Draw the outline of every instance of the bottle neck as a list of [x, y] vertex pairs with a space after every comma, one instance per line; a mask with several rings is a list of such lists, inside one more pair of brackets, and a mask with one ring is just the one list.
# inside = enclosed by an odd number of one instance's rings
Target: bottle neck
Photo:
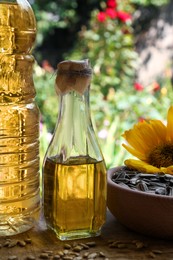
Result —
[[63, 161], [72, 156], [77, 156], [81, 155], [85, 156], [88, 155], [88, 144], [87, 139], [88, 133], [88, 129], [92, 126], [91, 123], [89, 107], [89, 93], [88, 88], [83, 95], [81, 95], [74, 91], [69, 92], [66, 94], [61, 96], [60, 106], [57, 127], [56, 126], [57, 131], [56, 134], [57, 134], [59, 141], [58, 140], [60, 154], [63, 158]]
[[75, 91], [71, 91], [67, 93], [64, 95], [60, 95], [60, 104], [59, 111], [58, 124], [62, 124], [64, 122], [66, 125], [68, 129], [74, 129], [76, 125], [82, 126], [81, 125], [81, 123], [86, 124], [90, 121], [90, 117], [89, 98], [89, 89], [87, 89], [82, 95], [78, 93]]
[[61, 163], [66, 163], [70, 158], [79, 157], [83, 157], [92, 158], [98, 161], [102, 161], [102, 155], [93, 129], [90, 115], [89, 100], [89, 88], [82, 95], [74, 91], [71, 91], [65, 94], [60, 96], [60, 106], [58, 120], [55, 129], [53, 137], [48, 149], [47, 154], [48, 157], [59, 158]]

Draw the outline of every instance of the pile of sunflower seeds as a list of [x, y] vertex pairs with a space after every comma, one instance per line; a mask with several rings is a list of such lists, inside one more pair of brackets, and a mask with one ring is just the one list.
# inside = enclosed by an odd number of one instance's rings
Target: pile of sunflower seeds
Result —
[[120, 169], [116, 171], [112, 177], [112, 181], [124, 187], [130, 188], [131, 189], [160, 195], [173, 196], [173, 175], [161, 173], [143, 173], [138, 171], [132, 170], [126, 167], [121, 167]]

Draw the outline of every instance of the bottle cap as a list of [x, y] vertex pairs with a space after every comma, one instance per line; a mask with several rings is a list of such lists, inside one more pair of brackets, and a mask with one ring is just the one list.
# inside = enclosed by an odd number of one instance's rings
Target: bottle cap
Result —
[[74, 90], [81, 94], [83, 94], [90, 84], [92, 74], [92, 70], [89, 64], [89, 62], [86, 58], [86, 60], [76, 61], [71, 60], [65, 61], [60, 62], [57, 66], [58, 70], [56, 80], [56, 90], [58, 94], [64, 94], [70, 91]]

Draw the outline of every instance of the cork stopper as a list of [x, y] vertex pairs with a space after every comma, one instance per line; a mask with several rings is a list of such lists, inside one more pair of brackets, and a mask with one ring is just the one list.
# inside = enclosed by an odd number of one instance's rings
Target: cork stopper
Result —
[[56, 86], [55, 86], [57, 94], [64, 94], [70, 91], [74, 90], [78, 92], [79, 94], [83, 94], [90, 84], [92, 74], [92, 70], [89, 64], [89, 60], [83, 60], [79, 61], [67, 60], [69, 61], [64, 61], [60, 62], [57, 66], [58, 70], [56, 80]]

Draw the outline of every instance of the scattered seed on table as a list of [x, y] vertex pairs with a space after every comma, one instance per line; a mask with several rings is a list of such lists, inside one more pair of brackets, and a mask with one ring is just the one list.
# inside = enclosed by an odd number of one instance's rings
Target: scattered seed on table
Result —
[[24, 247], [26, 246], [26, 242], [23, 240], [19, 240], [17, 243], [19, 246]]
[[136, 248], [139, 249], [141, 249], [145, 247], [144, 243], [140, 241], [138, 241], [134, 244], [136, 244]]
[[78, 257], [74, 257], [73, 260], [82, 260], [84, 258], [81, 256], [76, 256]]
[[119, 244], [126, 244], [124, 243], [129, 244], [129, 241], [121, 241], [119, 240], [115, 241], [115, 240], [110, 244], [109, 245], [110, 248], [115, 248], [116, 247], [117, 248]]
[[59, 255], [54, 255], [53, 258], [55, 260], [57, 260], [61, 258], [61, 256]]
[[110, 240], [108, 240], [108, 244], [110, 244], [116, 241], [112, 239]]
[[73, 251], [78, 252], [80, 252], [82, 249], [82, 247], [78, 245], [74, 247], [73, 250]]
[[122, 244], [117, 244], [117, 248], [121, 249], [129, 247], [128, 246], [128, 245], [124, 243], [120, 243]]
[[160, 254], [164, 253], [160, 250], [159, 250], [156, 249], [151, 251], [155, 254]]
[[99, 256], [101, 257], [105, 257], [105, 254], [103, 252], [99, 252]]
[[8, 247], [9, 248], [15, 247], [17, 245], [18, 241], [17, 240], [13, 240], [9, 242]]
[[53, 251], [51, 250], [44, 250], [43, 254], [44, 253], [45, 253], [49, 255], [50, 256], [54, 255], [53, 254]]
[[69, 252], [70, 251], [66, 249], [63, 251], [64, 255], [67, 255]]
[[77, 242], [73, 242], [72, 246], [74, 247], [78, 245]]
[[149, 255], [150, 258], [156, 258], [156, 255], [152, 252], [150, 252]]
[[59, 250], [57, 253], [58, 255], [63, 256], [64, 256], [64, 255], [63, 251]]
[[86, 245], [88, 245], [90, 247], [95, 247], [96, 246], [96, 242], [94, 241], [90, 241], [92, 242], [87, 242]]
[[89, 246], [83, 243], [79, 243], [79, 245], [83, 247], [83, 249], [89, 249]]
[[83, 256], [85, 258], [87, 258], [89, 254], [89, 252], [85, 252]]
[[24, 240], [26, 243], [27, 244], [31, 244], [32, 242], [33, 241], [29, 238], [28, 238]]
[[41, 253], [40, 256], [41, 259], [48, 259], [49, 257], [50, 256], [46, 253]]
[[99, 255], [96, 253], [90, 253], [87, 258], [88, 259], [93, 259], [97, 257]]
[[64, 260], [73, 260], [73, 257], [68, 256], [64, 256], [63, 259]]
[[64, 244], [64, 248], [67, 249], [71, 249], [71, 245], [69, 244]]
[[10, 241], [9, 240], [5, 241], [6, 242], [2, 245], [5, 247], [9, 247], [8, 246], [10, 243]]
[[17, 256], [13, 255], [11, 256], [10, 257], [9, 255], [8, 260], [17, 260], [19, 258]]
[[75, 257], [80, 256], [80, 253], [78, 252], [72, 252], [71, 250], [70, 255], [75, 256]]

